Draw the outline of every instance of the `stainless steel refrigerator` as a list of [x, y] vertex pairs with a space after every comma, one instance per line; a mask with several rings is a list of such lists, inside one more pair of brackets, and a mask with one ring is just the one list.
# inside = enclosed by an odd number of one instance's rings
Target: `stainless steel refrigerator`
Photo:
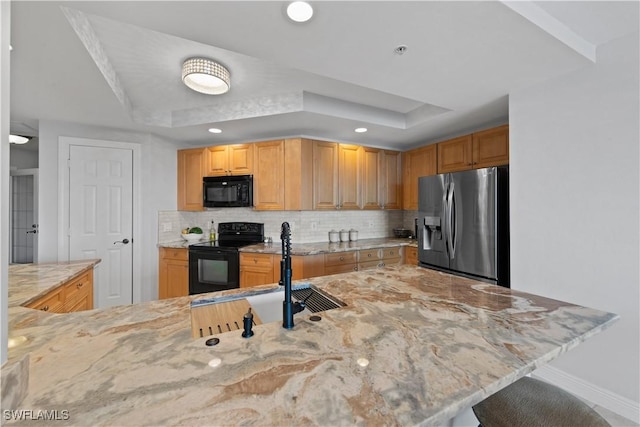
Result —
[[429, 176], [419, 178], [419, 209], [417, 223], [418, 254], [420, 265], [424, 267], [433, 268], [509, 287], [509, 209], [508, 166], [502, 166]]

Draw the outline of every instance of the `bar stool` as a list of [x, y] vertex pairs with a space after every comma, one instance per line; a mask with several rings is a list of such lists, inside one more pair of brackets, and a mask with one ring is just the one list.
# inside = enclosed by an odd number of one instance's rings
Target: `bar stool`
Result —
[[595, 411], [582, 401], [569, 393], [557, 387], [542, 381], [528, 377], [524, 377], [496, 393], [474, 406], [473, 410], [482, 427], [544, 427], [576, 426], [585, 427], [591, 426], [598, 427], [610, 427], [610, 424]]

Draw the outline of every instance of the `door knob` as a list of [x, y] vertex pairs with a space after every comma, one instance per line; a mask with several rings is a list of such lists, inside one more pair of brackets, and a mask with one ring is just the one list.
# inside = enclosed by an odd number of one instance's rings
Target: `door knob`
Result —
[[125, 245], [129, 243], [130, 242], [129, 239], [126, 238], [120, 241], [115, 241], [114, 244], [121, 243], [125, 244]]

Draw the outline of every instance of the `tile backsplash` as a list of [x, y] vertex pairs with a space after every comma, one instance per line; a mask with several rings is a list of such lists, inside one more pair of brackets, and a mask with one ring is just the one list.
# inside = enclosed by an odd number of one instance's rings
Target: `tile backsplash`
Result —
[[298, 243], [304, 243], [328, 241], [328, 234], [329, 230], [354, 229], [358, 230], [358, 239], [389, 237], [393, 236], [393, 228], [404, 227], [413, 230], [415, 211], [347, 211], [257, 211], [251, 208], [223, 208], [219, 209], [210, 209], [200, 212], [174, 211], [158, 211], [158, 243], [172, 242], [181, 239], [180, 233], [183, 228], [199, 226], [207, 233], [212, 219], [215, 223], [239, 221], [265, 223], [265, 237], [272, 237], [274, 241], [279, 241], [282, 222], [288, 221], [292, 230], [292, 241]]

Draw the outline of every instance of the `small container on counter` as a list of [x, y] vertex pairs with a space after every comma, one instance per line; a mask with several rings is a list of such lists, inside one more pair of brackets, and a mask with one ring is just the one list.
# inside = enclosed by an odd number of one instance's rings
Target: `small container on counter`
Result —
[[340, 237], [338, 231], [334, 230], [330, 230], [328, 234], [329, 234], [329, 242], [331, 243], [335, 243], [340, 241]]
[[352, 241], [357, 241], [358, 239], [358, 231], [354, 229], [351, 229], [349, 232], [349, 240]]
[[341, 231], [340, 229], [340, 241], [343, 242], [348, 242], [349, 240], [349, 231], [347, 230], [342, 229]]

